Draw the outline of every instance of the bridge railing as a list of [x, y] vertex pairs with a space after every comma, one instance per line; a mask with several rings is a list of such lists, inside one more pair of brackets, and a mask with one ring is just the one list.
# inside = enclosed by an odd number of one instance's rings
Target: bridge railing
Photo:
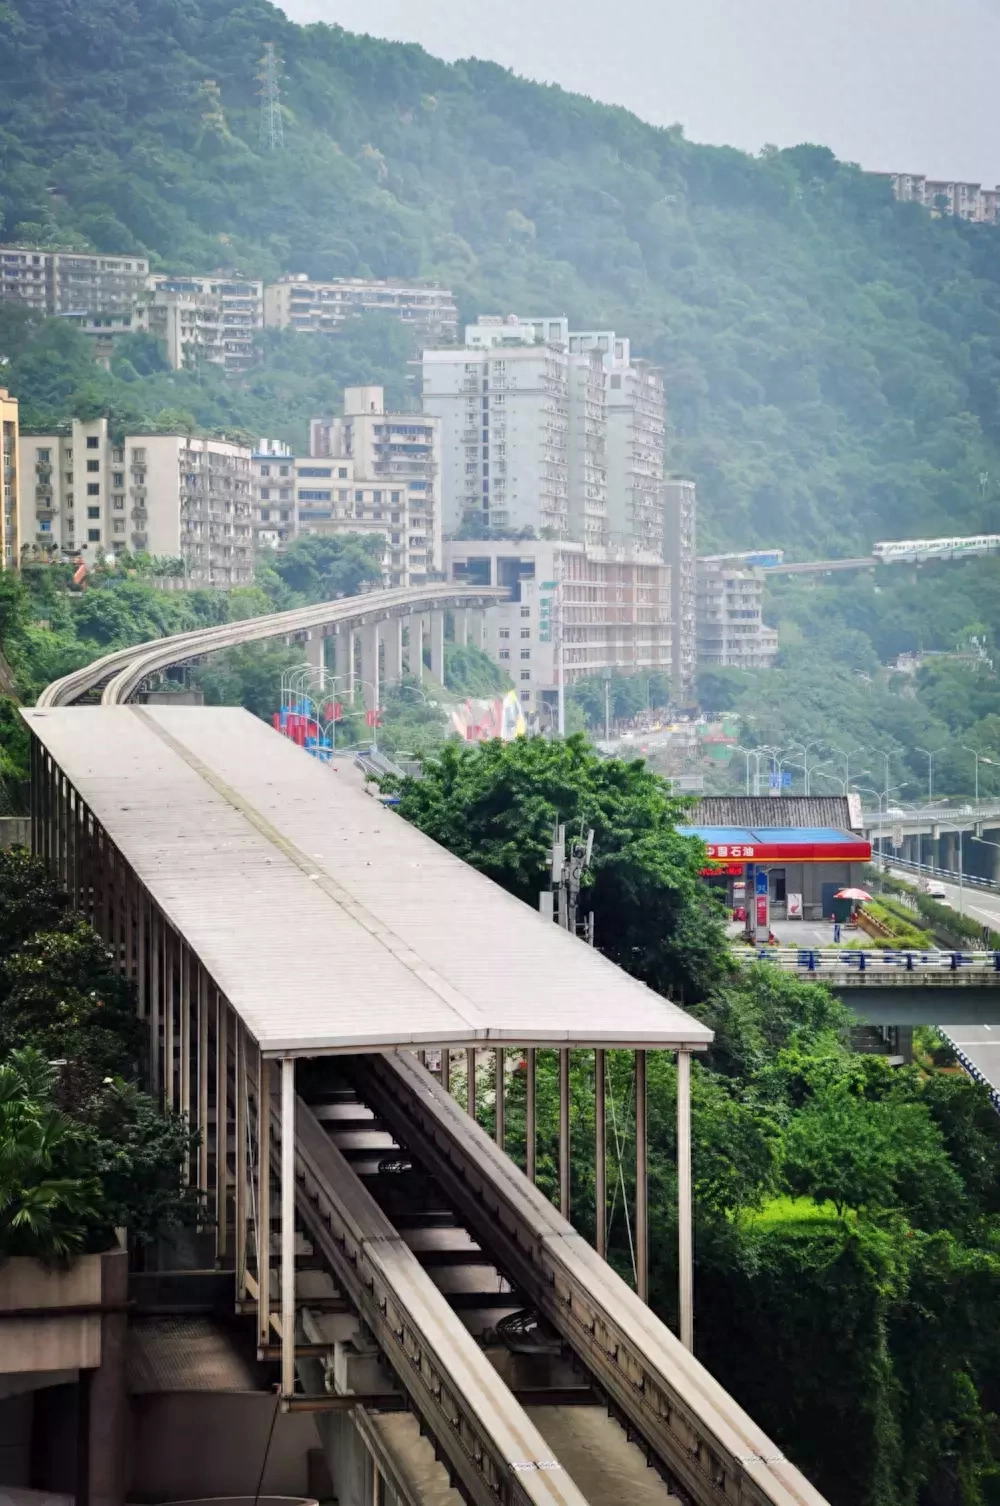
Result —
[[754, 952], [755, 959], [786, 971], [818, 977], [855, 973], [876, 979], [890, 975], [896, 977], [900, 972], [930, 974], [940, 978], [944, 975], [988, 975], [1000, 982], [1000, 951], [957, 951], [869, 950], [850, 948], [783, 948], [761, 947]]
[[[960, 881], [958, 871], [932, 864], [914, 862], [895, 855], [873, 854], [872, 863], [884, 859], [889, 868], [896, 868], [919, 875], [938, 878], [957, 887]], [[962, 874], [961, 886], [996, 892], [1000, 890], [1000, 886], [993, 880], [974, 875]], [[889, 834], [886, 833], [872, 833], [873, 836]]]

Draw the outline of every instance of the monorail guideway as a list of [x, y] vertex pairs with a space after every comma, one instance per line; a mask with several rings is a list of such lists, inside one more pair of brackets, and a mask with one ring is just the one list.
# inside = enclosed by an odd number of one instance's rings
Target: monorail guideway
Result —
[[[412, 1056], [350, 1056], [307, 1066], [297, 1116], [299, 1219], [310, 1240], [327, 1252], [335, 1278], [373, 1333], [451, 1478], [469, 1501], [588, 1502], [592, 1506], [667, 1506], [671, 1499], [753, 1506], [823, 1506], [822, 1498], [677, 1340], [573, 1231], [501, 1151]], [[323, 1333], [323, 1315], [302, 1315], [312, 1337]]]

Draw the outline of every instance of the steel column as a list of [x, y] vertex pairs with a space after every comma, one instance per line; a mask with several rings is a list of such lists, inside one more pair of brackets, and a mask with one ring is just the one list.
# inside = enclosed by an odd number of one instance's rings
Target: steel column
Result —
[[164, 1048], [165, 1101], [168, 1111], [173, 1112], [176, 1106], [175, 1085], [175, 1012], [174, 967], [175, 938], [171, 927], [165, 924], [163, 942], [163, 956]]
[[140, 1019], [146, 1019], [148, 1014], [148, 955], [149, 935], [148, 916], [149, 904], [144, 890], [137, 878], [135, 883], [137, 912], [136, 921], [136, 973], [137, 1011]]
[[498, 1146], [503, 1150], [505, 1142], [505, 1050], [497, 1047], [494, 1054], [495, 1058], [495, 1139]]
[[450, 1048], [444, 1047], [441, 1053], [440, 1080], [445, 1091], [450, 1093], [450, 1059], [451, 1055]]
[[536, 1178], [536, 1048], [528, 1048], [525, 1053], [526, 1063], [526, 1081], [525, 1170], [528, 1178], [534, 1185]]
[[294, 1058], [287, 1057], [282, 1060], [281, 1175], [281, 1395], [291, 1398], [295, 1387], [295, 1241], [294, 1216], [295, 1194], [295, 1075]]
[[471, 1118], [476, 1119], [476, 1048], [467, 1048], [466, 1056], [467, 1064], [467, 1110]]
[[191, 1114], [191, 1038], [190, 1027], [191, 1021], [190, 998], [190, 954], [186, 945], [180, 940], [178, 947], [179, 997], [179, 1045], [180, 1049], [179, 1094], [180, 1113], [190, 1122]]
[[234, 1200], [236, 1281], [237, 1299], [243, 1301], [246, 1296], [248, 1202], [247, 1193], [247, 1085], [246, 1032], [241, 1022], [234, 1018], [235, 1153], [234, 1158], [235, 1181]]
[[215, 1113], [216, 1185], [216, 1258], [221, 1262], [227, 1253], [228, 1243], [228, 1005], [220, 992], [216, 989], [216, 1109]]
[[270, 1341], [270, 1140], [271, 1087], [270, 1078], [270, 1063], [258, 1052], [258, 1146], [257, 1169], [258, 1180], [257, 1269], [258, 1295], [258, 1345], [267, 1345]]
[[150, 934], [149, 957], [149, 1041], [150, 1087], [152, 1092], [162, 1105], [165, 1101], [164, 1079], [161, 1050], [160, 1033], [162, 1014], [162, 997], [159, 958], [160, 941], [162, 925], [158, 910], [151, 906], [149, 930]]
[[559, 1205], [561, 1213], [566, 1219], [570, 1218], [571, 1180], [570, 1169], [570, 1058], [568, 1048], [560, 1048], [559, 1054]]
[[648, 1165], [647, 1142], [647, 1059], [645, 1051], [637, 1050], [635, 1054], [636, 1189], [635, 1236], [636, 1243], [637, 1293], [643, 1301], [648, 1301]]
[[604, 1048], [595, 1048], [595, 1247], [598, 1255], [606, 1258], [607, 1188], [606, 1103], [606, 1058]]
[[680, 1050], [677, 1055], [677, 1133], [679, 1324], [681, 1341], [688, 1350], [693, 1350], [693, 1276], [691, 1123], [690, 1052]]
[[207, 975], [199, 963], [196, 974], [198, 1043], [197, 1056], [198, 1109], [198, 1126], [200, 1133], [198, 1152], [198, 1168], [197, 1185], [202, 1193], [208, 1193], [208, 1126], [209, 1104], [209, 1020]]

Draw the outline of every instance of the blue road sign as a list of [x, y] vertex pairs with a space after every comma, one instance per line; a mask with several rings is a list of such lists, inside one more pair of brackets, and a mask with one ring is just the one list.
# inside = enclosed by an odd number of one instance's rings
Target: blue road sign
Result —
[[768, 895], [768, 874], [766, 870], [762, 869], [757, 869], [755, 876], [755, 892], [759, 895]]

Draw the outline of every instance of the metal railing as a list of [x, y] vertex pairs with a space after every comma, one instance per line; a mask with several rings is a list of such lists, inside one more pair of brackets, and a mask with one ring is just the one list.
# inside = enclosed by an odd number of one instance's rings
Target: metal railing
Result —
[[899, 857], [873, 853], [872, 863], [880, 862], [889, 868], [898, 868], [920, 875], [939, 878], [957, 887], [966, 886], [1000, 893], [1000, 885], [990, 879], [964, 873], [960, 876], [957, 870], [941, 867], [935, 864], [918, 863]]
[[900, 973], [931, 975], [938, 981], [966, 979], [1000, 984], [1000, 951], [960, 951], [942, 950], [920, 951], [899, 949], [869, 950], [850, 948], [782, 948], [758, 947], [753, 958], [785, 971], [809, 975], [821, 979], [835, 975], [854, 975], [876, 982], [891, 977], [895, 981]]

